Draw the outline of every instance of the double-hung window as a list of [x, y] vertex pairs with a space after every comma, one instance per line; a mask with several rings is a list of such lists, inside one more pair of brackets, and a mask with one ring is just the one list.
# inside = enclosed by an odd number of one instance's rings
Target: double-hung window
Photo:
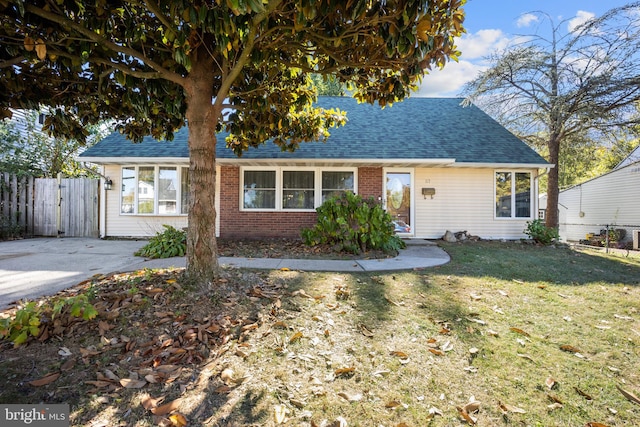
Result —
[[328, 198], [339, 195], [347, 191], [356, 192], [356, 168], [335, 169], [311, 168], [281, 168], [277, 167], [267, 168], [248, 167], [241, 170], [241, 210], [275, 210], [298, 211], [311, 211], [318, 207]]
[[188, 192], [189, 180], [187, 167], [169, 166], [126, 166], [122, 168], [121, 214], [160, 215], [179, 215], [187, 213], [189, 196]]
[[495, 171], [495, 214], [496, 218], [531, 218], [532, 214], [532, 180], [531, 173], [527, 172], [509, 171]]

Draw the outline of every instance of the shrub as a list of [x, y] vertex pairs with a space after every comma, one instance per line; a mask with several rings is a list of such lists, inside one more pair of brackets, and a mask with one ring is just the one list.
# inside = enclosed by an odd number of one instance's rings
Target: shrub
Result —
[[63, 315], [73, 318], [81, 318], [88, 321], [94, 319], [98, 314], [97, 310], [90, 302], [90, 294], [80, 294], [73, 297], [63, 298], [57, 298], [51, 301], [38, 305], [33, 301], [26, 303], [22, 308], [18, 309], [13, 317], [8, 317], [0, 319], [0, 340], [5, 339], [13, 342], [15, 347], [25, 343], [31, 337], [38, 337], [41, 332], [41, 326], [46, 324], [48, 320]]
[[555, 228], [547, 227], [542, 220], [538, 219], [531, 221], [527, 222], [527, 227], [524, 231], [528, 236], [536, 242], [544, 245], [548, 245], [555, 241], [559, 237], [558, 230]]
[[149, 240], [149, 242], [133, 255], [151, 258], [166, 258], [178, 256], [184, 256], [186, 252], [186, 232], [182, 230], [179, 230], [169, 225], [162, 225], [166, 229], [162, 232], [159, 232]]
[[395, 234], [391, 216], [372, 198], [365, 199], [350, 192], [347, 192], [340, 196], [327, 200], [317, 210], [317, 223], [312, 229], [302, 229], [302, 238], [307, 245], [328, 244], [333, 245], [336, 250], [349, 252], [357, 254], [371, 250], [381, 250], [388, 253], [394, 253], [405, 246], [404, 242]]
[[22, 226], [14, 219], [9, 216], [0, 216], [0, 240], [6, 240], [18, 238], [23, 236], [24, 231]]

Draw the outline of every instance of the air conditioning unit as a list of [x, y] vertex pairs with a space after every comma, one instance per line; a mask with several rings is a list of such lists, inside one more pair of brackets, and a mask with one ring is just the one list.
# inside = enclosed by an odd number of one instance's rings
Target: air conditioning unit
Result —
[[633, 249], [636, 250], [640, 250], [640, 230], [632, 230], [633, 244]]

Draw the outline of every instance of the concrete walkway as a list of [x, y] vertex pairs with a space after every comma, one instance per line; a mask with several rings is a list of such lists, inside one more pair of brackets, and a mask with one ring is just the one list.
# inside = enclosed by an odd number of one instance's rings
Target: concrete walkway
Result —
[[[86, 238], [36, 238], [12, 241], [0, 242], [0, 309], [6, 308], [16, 301], [24, 299], [34, 299], [44, 295], [52, 295], [62, 290], [73, 286], [98, 274], [133, 271], [146, 268], [185, 267], [185, 258], [181, 257], [157, 260], [147, 260], [132, 254], [146, 244], [147, 240], [106, 240]], [[396, 258], [361, 260], [321, 260], [258, 258], [241, 258], [219, 257], [220, 264], [239, 268], [272, 269], [288, 268], [292, 270], [361, 272], [420, 269], [441, 265], [450, 261], [448, 254], [432, 242], [424, 240], [407, 240], [407, 246]]]

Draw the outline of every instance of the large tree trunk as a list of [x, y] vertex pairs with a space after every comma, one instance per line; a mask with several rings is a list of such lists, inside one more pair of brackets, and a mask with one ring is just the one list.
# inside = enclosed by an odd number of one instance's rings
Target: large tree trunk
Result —
[[194, 58], [192, 62], [192, 68], [184, 88], [187, 100], [187, 109], [186, 114], [189, 131], [188, 139], [190, 163], [189, 169], [190, 187], [187, 240], [186, 271], [189, 280], [194, 281], [202, 291], [210, 290], [218, 272], [217, 246], [215, 232], [215, 182], [216, 178], [215, 163], [216, 127], [218, 116], [212, 104], [213, 95], [214, 75], [209, 58]]
[[548, 227], [557, 229], [559, 225], [558, 205], [559, 189], [559, 140], [556, 136], [551, 136], [548, 143], [549, 155], [549, 163], [555, 166], [549, 169], [547, 191], [547, 204], [545, 225]]

